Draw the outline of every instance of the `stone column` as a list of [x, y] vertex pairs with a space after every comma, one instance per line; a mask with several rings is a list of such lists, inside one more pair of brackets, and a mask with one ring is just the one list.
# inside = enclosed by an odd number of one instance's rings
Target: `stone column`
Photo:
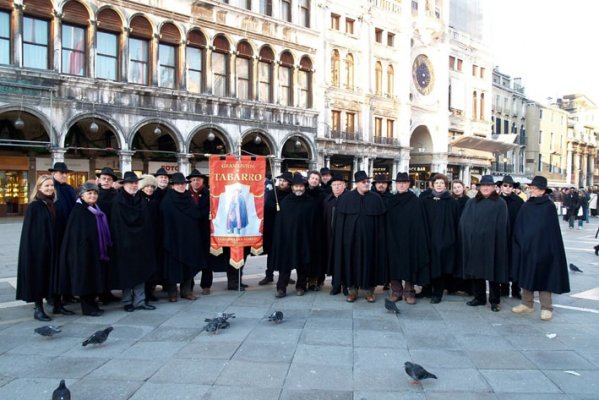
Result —
[[393, 159], [392, 166], [391, 175], [390, 179], [395, 179], [399, 170], [400, 159]]
[[580, 156], [576, 150], [573, 155], [573, 171], [574, 175], [571, 184], [577, 188], [579, 187], [580, 177]]
[[23, 6], [22, 4], [14, 4], [14, 11], [11, 17], [12, 31], [14, 34], [14, 44], [12, 50], [13, 51], [12, 55], [13, 63], [16, 67], [22, 67], [22, 28]]
[[279, 176], [282, 173], [281, 168], [282, 160], [279, 158], [272, 158], [271, 161], [273, 164], [273, 177]]
[[398, 166], [399, 172], [404, 172], [409, 173], [410, 157], [410, 149], [408, 148], [402, 148], [400, 151], [400, 158], [398, 161]]
[[187, 85], [186, 62], [186, 49], [187, 43], [185, 39], [182, 39], [178, 47], [178, 51], [179, 55], [178, 59], [176, 75], [176, 80], [178, 83], [178, 88], [181, 90], [186, 90]]
[[52, 161], [52, 165], [57, 162], [64, 162], [65, 158], [64, 156], [67, 150], [64, 148], [53, 148], [51, 150], [50, 149]]
[[87, 34], [89, 46], [88, 68], [87, 75], [88, 77], [95, 78], [96, 76], [96, 67], [97, 45], [97, 20], [90, 20], [90, 28]]
[[128, 74], [129, 44], [129, 36], [132, 29], [128, 27], [124, 27], [121, 35], [120, 36], [121, 44], [120, 48], [122, 49], [121, 66], [121, 74], [120, 80], [127, 83], [129, 78]]
[[191, 158], [193, 154], [182, 153], [178, 153], [177, 156], [179, 171], [180, 172], [185, 176], [189, 174], [190, 172], [190, 163], [189, 158]]
[[330, 168], [330, 157], [331, 159], [330, 155], [324, 155], [324, 167], [329, 168]]
[[568, 144], [566, 163], [566, 182], [567, 186], [572, 184], [572, 180], [573, 158], [572, 148], [571, 144]]
[[148, 86], [159, 86], [159, 65], [158, 61], [159, 57], [159, 43], [160, 33], [154, 33], [150, 41], [149, 46], [150, 57], [149, 58], [149, 67]]
[[236, 66], [237, 50], [231, 50], [228, 55], [230, 56], [227, 58], [228, 64], [228, 70], [229, 72], [227, 81], [228, 89], [228, 97], [237, 97], [237, 85], [236, 87], [237, 79], [237, 71]]
[[50, 69], [60, 73], [61, 72], [62, 58], [62, 53], [61, 55], [62, 47], [62, 13], [58, 12], [55, 9], [53, 13], [54, 14], [53, 25], [51, 28], [54, 32], [54, 41], [52, 46], [49, 50], [49, 57], [51, 61], [52, 65], [51, 64]]
[[[594, 178], [595, 162], [595, 158], [593, 154], [589, 154], [589, 159], [588, 163], [589, 167], [589, 172], [587, 182], [587, 186], [593, 186], [594, 184]], [[592, 148], [593, 152], [596, 149]]]
[[203, 66], [203, 71], [205, 78], [205, 88], [204, 92], [212, 94], [213, 92], [213, 84], [212, 61], [212, 53], [214, 49], [214, 45], [210, 45], [206, 47], [205, 56], [205, 63]]
[[471, 183], [471, 177], [470, 172], [471, 166], [469, 165], [464, 165], [463, 168], [463, 172], [462, 170], [463, 175], [462, 182], [463, 180], [466, 189], [469, 188], [469, 187]]
[[118, 151], [119, 158], [119, 162], [121, 173], [124, 175], [125, 172], [133, 170], [132, 169], [132, 157], [135, 152], [130, 150], [122, 150]]

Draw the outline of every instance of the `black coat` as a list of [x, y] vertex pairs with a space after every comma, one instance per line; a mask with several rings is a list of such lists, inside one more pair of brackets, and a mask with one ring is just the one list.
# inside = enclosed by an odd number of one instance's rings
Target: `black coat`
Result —
[[[509, 196], [500, 195], [501, 199], [505, 201], [508, 209], [509, 221], [508, 248], [508, 270], [512, 271], [511, 270], [512, 260], [511, 262], [512, 254], [512, 236], [514, 228], [516, 218], [524, 202], [519, 196], [512, 192]], [[510, 274], [510, 280], [514, 280], [514, 279]]]
[[69, 218], [65, 231], [60, 253], [59, 267], [61, 293], [77, 295], [92, 295], [103, 293], [105, 289], [105, 284], [104, 280], [106, 263], [100, 261], [100, 256], [96, 218], [94, 214], [87, 209], [87, 205], [76, 203]]
[[336, 217], [333, 236], [333, 257], [334, 267], [333, 274], [340, 277], [340, 281], [346, 288], [355, 286], [366, 289], [379, 285], [387, 284], [388, 280], [386, 261], [385, 208], [383, 201], [379, 195], [369, 190], [363, 196], [355, 189], [345, 194], [338, 200]]
[[479, 194], [467, 202], [459, 222], [459, 237], [461, 260], [464, 278], [470, 278], [483, 279], [499, 283], [503, 283], [508, 281], [508, 217], [507, 207], [505, 202], [499, 199], [498, 195], [486, 198]]
[[421, 196], [426, 213], [429, 236], [431, 275], [432, 279], [437, 278], [444, 274], [461, 275], [457, 262], [457, 245], [459, 214], [459, 205], [446, 190], [440, 197], [435, 198], [431, 190], [430, 192], [424, 192]]
[[459, 206], [459, 215], [460, 217], [462, 213], [466, 204], [470, 198], [464, 194], [463, 196], [458, 198], [456, 197], [453, 198], [457, 201], [457, 202]]
[[[277, 210], [277, 204], [276, 199], [278, 199], [279, 207], [283, 200], [291, 193], [291, 189], [282, 191], [278, 187], [274, 190], [267, 192], [265, 198], [263, 232], [263, 247], [264, 253], [268, 255], [267, 260], [267, 266], [271, 270], [274, 266], [272, 258], [270, 255], [273, 243], [275, 225], [276, 219], [280, 211]], [[277, 196], [275, 199], [275, 191]]]
[[73, 187], [66, 183], [60, 183], [54, 179], [54, 184], [56, 195], [56, 200], [55, 205], [57, 210], [57, 214], [60, 214], [63, 220], [67, 221], [70, 214], [75, 204], [77, 198], [75, 190]]
[[132, 196], [121, 187], [114, 199], [110, 221], [110, 228], [113, 245], [109, 273], [109, 288], [122, 289], [131, 288], [136, 285], [144, 282], [154, 274], [156, 266], [156, 260], [152, 251], [156, 246], [154, 233], [149, 221], [146, 209], [148, 204], [139, 192]]
[[108, 220], [110, 221], [112, 205], [117, 194], [117, 190], [113, 188], [108, 189], [104, 189], [100, 188], [98, 195], [97, 205], [106, 215]]
[[387, 198], [385, 203], [387, 211], [386, 222], [387, 252], [390, 280], [404, 280], [421, 285], [426, 285], [430, 283], [429, 253], [427, 225], [425, 211], [421, 200], [413, 193], [409, 191], [405, 193], [398, 193]]
[[210, 191], [205, 187], [203, 185], [199, 192], [197, 207], [200, 213], [200, 218], [199, 222], [202, 241], [202, 246], [206, 255], [207, 269], [217, 272], [224, 272], [227, 270], [229, 263], [229, 256], [225, 256], [224, 253], [218, 256], [210, 254], [210, 236], [211, 232], [210, 219]]
[[312, 260], [308, 266], [306, 272], [309, 278], [318, 277], [326, 273], [327, 252], [323, 236], [323, 202], [327, 195], [326, 191], [320, 186], [313, 189], [306, 188], [306, 195], [312, 200], [313, 204], [312, 208], [313, 212], [312, 218], [313, 220], [313, 224], [310, 247], [312, 252]]
[[58, 269], [57, 264], [59, 249], [57, 241], [57, 216], [53, 217], [45, 202], [41, 200], [34, 200], [28, 206], [25, 215], [22, 228], [18, 257], [17, 284], [16, 299], [28, 302], [40, 301], [44, 298], [49, 298], [58, 292]]
[[143, 191], [139, 191], [146, 204], [145, 211], [146, 218], [150, 232], [151, 239], [154, 244], [153, 248], [145, 248], [150, 253], [154, 260], [154, 272], [146, 281], [153, 284], [162, 282], [164, 274], [163, 267], [162, 233], [160, 217], [160, 202], [156, 200], [154, 194], [151, 196], [146, 195]]
[[293, 194], [286, 197], [281, 203], [281, 210], [276, 218], [271, 260], [275, 269], [284, 272], [290, 272], [294, 269], [301, 269], [306, 273], [307, 266], [313, 261], [314, 253], [311, 247], [312, 243], [312, 236], [314, 233], [314, 213], [315, 201], [306, 194], [299, 196]]
[[168, 190], [160, 204], [161, 217], [163, 232], [164, 270], [166, 282], [171, 284], [178, 283], [191, 279], [201, 270], [206, 268], [206, 256], [204, 251], [200, 226], [201, 213], [194, 203], [189, 190], [182, 193], [172, 190]]
[[521, 208], [516, 220], [512, 237], [512, 274], [522, 288], [532, 291], [547, 291], [558, 294], [570, 292], [569, 279], [565, 251], [558, 218], [555, 206], [548, 196], [541, 197], [531, 197]]
[[335, 197], [332, 193], [325, 197], [323, 201], [323, 221], [322, 228], [323, 235], [322, 258], [323, 262], [326, 262], [328, 275], [333, 275], [334, 266], [332, 260], [333, 251], [332, 250], [334, 225], [336, 213], [336, 209], [339, 198], [347, 194], [348, 190], [346, 189], [339, 197]]

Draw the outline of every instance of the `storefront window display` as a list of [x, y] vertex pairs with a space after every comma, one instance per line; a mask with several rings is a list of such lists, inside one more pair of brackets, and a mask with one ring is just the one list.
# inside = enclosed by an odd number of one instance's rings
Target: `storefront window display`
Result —
[[15, 215], [22, 214], [24, 206], [28, 205], [29, 185], [28, 187], [27, 171], [0, 171], [0, 215]]

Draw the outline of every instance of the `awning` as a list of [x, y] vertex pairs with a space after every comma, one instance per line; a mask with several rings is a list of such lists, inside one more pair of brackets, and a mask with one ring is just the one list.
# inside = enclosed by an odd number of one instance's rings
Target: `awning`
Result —
[[493, 140], [475, 136], [463, 135], [459, 137], [449, 144], [454, 147], [478, 150], [493, 153], [504, 153], [518, 147], [518, 144], [504, 142], [504, 140], [509, 140], [508, 136], [512, 136], [512, 134], [508, 135], [498, 135], [501, 136], [507, 136], [501, 140]]

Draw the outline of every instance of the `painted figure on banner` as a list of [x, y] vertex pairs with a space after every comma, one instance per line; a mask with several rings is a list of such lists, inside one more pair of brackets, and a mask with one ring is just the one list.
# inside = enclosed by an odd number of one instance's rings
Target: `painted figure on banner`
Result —
[[241, 188], [235, 188], [229, 202], [226, 225], [228, 234], [237, 234], [235, 235], [245, 234], [245, 228], [248, 224], [248, 212], [245, 198], [241, 193]]
[[257, 215], [254, 199], [254, 195], [250, 192], [250, 187], [239, 183], [230, 184], [225, 186], [225, 191], [219, 197], [219, 203], [224, 205], [224, 207], [219, 207], [215, 219], [213, 220], [214, 230], [213, 235], [220, 236], [251, 236], [260, 235], [260, 220]]

